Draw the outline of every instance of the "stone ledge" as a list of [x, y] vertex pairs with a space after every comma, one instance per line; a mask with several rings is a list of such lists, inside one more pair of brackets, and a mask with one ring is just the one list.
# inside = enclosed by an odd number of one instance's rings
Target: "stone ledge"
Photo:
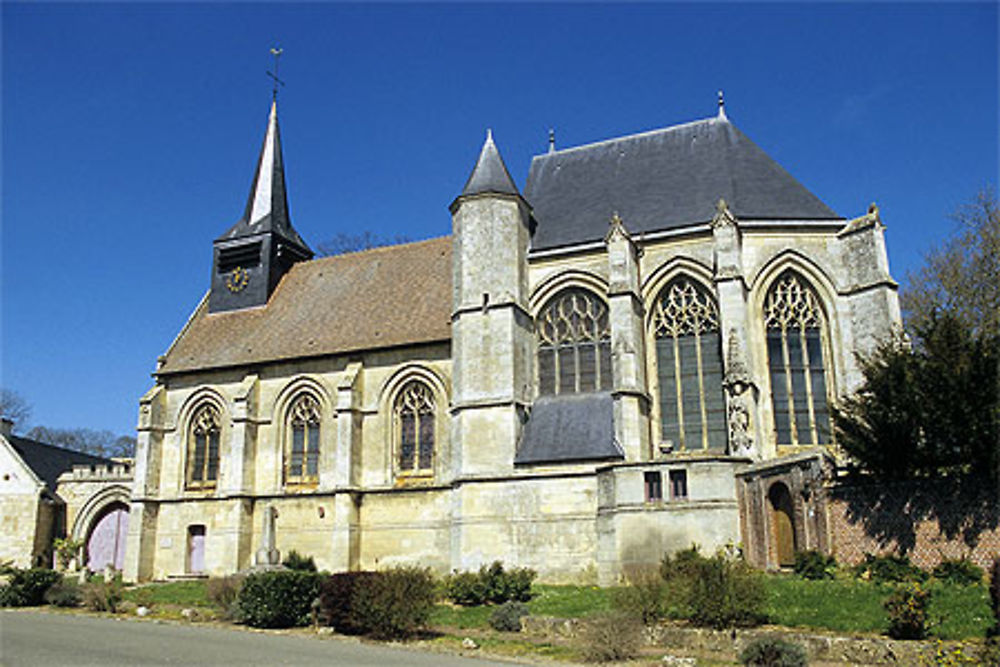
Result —
[[[804, 647], [811, 661], [863, 665], [894, 664], [902, 665], [935, 664], [934, 657], [939, 648], [949, 652], [961, 647], [969, 657], [976, 657], [982, 650], [982, 644], [974, 641], [965, 642], [905, 641], [873, 636], [844, 636], [769, 627], [723, 631], [664, 624], [646, 629], [646, 643], [650, 646], [696, 652], [720, 653], [732, 656], [738, 655], [750, 642], [762, 638], [773, 637], [800, 644]], [[572, 639], [578, 637], [586, 621], [543, 616], [530, 616], [522, 618], [522, 630], [526, 636], [542, 639]]]

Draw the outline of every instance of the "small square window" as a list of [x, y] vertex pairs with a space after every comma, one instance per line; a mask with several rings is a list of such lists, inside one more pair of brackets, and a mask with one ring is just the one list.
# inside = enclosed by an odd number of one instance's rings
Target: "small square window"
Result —
[[659, 471], [644, 472], [645, 498], [647, 502], [659, 502], [663, 500], [662, 483], [662, 477]]
[[688, 495], [687, 478], [686, 470], [672, 470], [669, 474], [671, 500], [687, 499]]

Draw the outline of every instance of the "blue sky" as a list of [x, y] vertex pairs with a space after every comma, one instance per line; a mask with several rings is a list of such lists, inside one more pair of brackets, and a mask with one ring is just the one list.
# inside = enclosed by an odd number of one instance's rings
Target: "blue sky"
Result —
[[570, 146], [714, 115], [717, 89], [725, 89], [728, 116], [738, 127], [837, 212], [851, 218], [877, 200], [885, 220], [892, 271], [902, 283], [927, 249], [953, 229], [948, 214], [998, 177], [998, 17], [995, 3], [967, 4], [433, 4], [2, 4], [2, 307], [0, 385], [20, 392], [34, 407], [33, 424], [133, 431], [138, 397], [149, 387], [155, 364], [208, 287], [212, 241], [242, 214], [270, 103], [270, 46], [282, 45], [280, 118], [293, 224], [312, 246], [341, 232], [368, 230], [387, 236], [432, 237], [450, 232], [448, 205], [463, 185], [489, 126], [516, 181], [523, 186], [531, 156], [546, 149], [548, 128], [555, 127], [558, 146]]

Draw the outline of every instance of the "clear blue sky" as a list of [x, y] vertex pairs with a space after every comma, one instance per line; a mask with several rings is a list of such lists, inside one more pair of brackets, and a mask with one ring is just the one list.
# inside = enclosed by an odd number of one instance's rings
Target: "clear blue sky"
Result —
[[341, 231], [371, 230], [386, 236], [432, 237], [451, 231], [447, 206], [461, 189], [489, 126], [514, 177], [523, 186], [531, 156], [546, 149], [548, 127], [555, 127], [559, 147], [579, 144], [710, 116], [716, 111], [716, 89], [724, 89], [730, 119], [839, 214], [853, 218], [877, 200], [885, 220], [892, 271], [900, 281], [920, 263], [922, 253], [952, 230], [947, 215], [984, 185], [998, 181], [997, 4], [664, 4], [614, 5], [78, 4], [2, 4], [2, 385], [19, 392], [34, 406], [33, 424], [133, 431], [138, 399], [150, 385], [156, 357], [164, 352], [209, 285], [211, 241], [241, 216], [270, 104], [269, 46], [282, 45], [280, 115], [293, 224], [313, 246]]

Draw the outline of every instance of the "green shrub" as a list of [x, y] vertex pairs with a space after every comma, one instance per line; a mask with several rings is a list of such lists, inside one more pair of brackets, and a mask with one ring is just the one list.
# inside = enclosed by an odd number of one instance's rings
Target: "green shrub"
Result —
[[0, 589], [0, 606], [16, 607], [37, 606], [44, 604], [44, 595], [49, 588], [62, 580], [62, 575], [54, 570], [42, 568], [21, 569], [17, 568], [10, 568], [8, 583]]
[[65, 538], [56, 538], [53, 544], [56, 554], [57, 560], [61, 569], [66, 570], [69, 566], [71, 561], [79, 556], [84, 543], [83, 539], [77, 540], [67, 537]]
[[50, 605], [60, 607], [78, 607], [81, 603], [83, 599], [83, 594], [80, 586], [75, 582], [68, 580], [63, 580], [52, 585], [44, 594], [44, 600]]
[[996, 557], [991, 566], [991, 576], [989, 592], [990, 593], [991, 605], [995, 620], [995, 624], [991, 634], [994, 636], [1000, 636], [1000, 557]]
[[245, 578], [244, 575], [235, 574], [230, 576], [210, 578], [206, 583], [205, 595], [212, 604], [223, 612], [224, 618], [231, 620], [238, 618], [239, 614], [237, 601]]
[[81, 588], [84, 605], [89, 609], [93, 611], [116, 613], [124, 597], [124, 587], [120, 573], [110, 568], [106, 575], [93, 575]]
[[313, 573], [293, 570], [278, 570], [251, 574], [246, 577], [237, 596], [238, 618], [251, 627], [272, 628], [280, 628], [306, 625], [310, 622], [312, 604], [318, 593], [320, 581], [324, 576]]
[[516, 568], [506, 571], [500, 561], [495, 561], [490, 565], [481, 567], [478, 573], [466, 572], [457, 572], [449, 576], [445, 581], [446, 596], [454, 603], [465, 606], [475, 606], [489, 603], [500, 604], [510, 600], [526, 602], [531, 599], [531, 585], [538, 573], [528, 568]]
[[413, 567], [404, 567], [378, 572], [360, 572], [338, 573], [327, 578], [320, 587], [319, 606], [319, 619], [341, 632], [370, 635], [379, 638], [404, 638], [410, 636], [426, 625], [436, 601], [436, 582], [429, 570]]
[[591, 662], [607, 662], [628, 660], [637, 656], [643, 640], [643, 625], [636, 617], [618, 612], [612, 612], [594, 616], [587, 620], [582, 630], [582, 651], [584, 659]]
[[978, 584], [983, 580], [983, 570], [965, 557], [958, 559], [944, 559], [932, 570], [932, 576], [940, 581], [957, 585], [966, 586]]
[[749, 643], [740, 654], [739, 659], [745, 667], [806, 667], [808, 663], [805, 649], [799, 645], [776, 638], [764, 637], [755, 640]]
[[924, 582], [928, 577], [927, 573], [911, 563], [908, 557], [889, 554], [878, 556], [866, 554], [864, 560], [854, 568], [855, 576], [878, 583]]
[[833, 579], [836, 570], [837, 564], [835, 557], [831, 555], [827, 556], [816, 550], [809, 550], [805, 551], [800, 551], [795, 554], [794, 572], [805, 579], [813, 580]]
[[282, 563], [286, 568], [293, 570], [312, 572], [316, 572], [317, 568], [313, 556], [306, 557], [300, 554], [295, 550], [291, 550]]
[[896, 639], [921, 639], [927, 636], [929, 630], [928, 615], [927, 611], [931, 593], [916, 582], [909, 582], [899, 588], [883, 603], [889, 617], [888, 635]]
[[636, 572], [629, 577], [626, 585], [614, 591], [612, 595], [612, 605], [615, 610], [639, 619], [646, 625], [651, 625], [668, 615], [667, 594], [667, 584], [657, 572]]
[[690, 547], [676, 552], [672, 555], [665, 555], [660, 566], [661, 577], [666, 581], [683, 581], [694, 577], [705, 558], [700, 553], [698, 545], [694, 544]]
[[690, 620], [696, 625], [720, 629], [734, 627], [745, 627], [758, 625], [766, 621], [766, 593], [762, 575], [740, 559], [727, 558], [724, 554], [718, 553], [713, 558], [703, 560], [694, 579], [689, 583], [687, 604], [690, 610]]
[[506, 632], [520, 632], [521, 628], [521, 618], [530, 614], [528, 607], [523, 602], [513, 601], [508, 601], [494, 609], [489, 618], [489, 624], [494, 630]]

